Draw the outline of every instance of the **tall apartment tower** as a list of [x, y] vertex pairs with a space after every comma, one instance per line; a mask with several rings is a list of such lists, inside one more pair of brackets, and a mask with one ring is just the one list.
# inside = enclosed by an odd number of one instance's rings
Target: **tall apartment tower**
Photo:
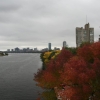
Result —
[[66, 41], [63, 41], [63, 48], [67, 47]]
[[51, 43], [48, 43], [48, 50], [51, 50]]
[[94, 41], [94, 28], [90, 28], [89, 22], [88, 24], [85, 24], [84, 28], [82, 27], [76, 27], [76, 46], [78, 47], [84, 42], [88, 42], [93, 43]]

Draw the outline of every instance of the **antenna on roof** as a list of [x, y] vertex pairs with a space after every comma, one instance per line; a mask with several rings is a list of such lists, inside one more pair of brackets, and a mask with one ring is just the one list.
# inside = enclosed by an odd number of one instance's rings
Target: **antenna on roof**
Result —
[[87, 14], [86, 16], [86, 25], [87, 23]]

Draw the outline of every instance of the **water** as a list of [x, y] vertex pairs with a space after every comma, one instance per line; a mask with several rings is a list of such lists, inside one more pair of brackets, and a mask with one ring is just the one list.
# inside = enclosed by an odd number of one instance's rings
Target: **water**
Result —
[[36, 100], [36, 99], [38, 96], [38, 91], [42, 91], [38, 86], [37, 88], [36, 83], [33, 79], [34, 77], [34, 73], [36, 73], [38, 68], [40, 68], [42, 66], [42, 62], [40, 60], [40, 54], [38, 53], [39, 54], [33, 53], [21, 53], [17, 54], [11, 53], [7, 56], [0, 57], [0, 100]]

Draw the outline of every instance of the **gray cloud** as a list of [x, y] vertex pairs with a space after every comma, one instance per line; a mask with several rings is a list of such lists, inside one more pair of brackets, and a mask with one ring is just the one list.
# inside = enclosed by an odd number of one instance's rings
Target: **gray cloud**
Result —
[[99, 25], [100, 16], [99, 12], [100, 6], [99, 7], [100, 1], [98, 0], [52, 0], [0, 0], [0, 44], [1, 48], [0, 50], [5, 50], [9, 48], [10, 49], [17, 47], [28, 47], [35, 48], [33, 47], [42, 48], [48, 47], [48, 42], [51, 42], [53, 47], [62, 47], [62, 42], [65, 41], [66, 41], [69, 46], [76, 46], [75, 39], [75, 28], [78, 27], [84, 27], [84, 26], [86, 23], [86, 14], [87, 16], [87, 22], [89, 22], [91, 27], [94, 27], [95, 37], [95, 42], [96, 40], [97, 42], [100, 31], [100, 27], [99, 29], [100, 23]]

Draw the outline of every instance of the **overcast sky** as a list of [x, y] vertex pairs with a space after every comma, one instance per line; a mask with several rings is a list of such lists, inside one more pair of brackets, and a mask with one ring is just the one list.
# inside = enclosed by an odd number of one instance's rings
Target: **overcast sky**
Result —
[[76, 43], [75, 30], [76, 27], [84, 27], [84, 26], [86, 23], [86, 15], [87, 17], [87, 24], [88, 22], [90, 23], [90, 27], [94, 27], [94, 36], [95, 41], [97, 41], [100, 33], [100, 0], [0, 0], [0, 50], [3, 50], [12, 49], [16, 47], [22, 48], [26, 47], [25, 48], [29, 47], [30, 48], [36, 48], [41, 49], [47, 47], [48, 47], [48, 43], [51, 42], [52, 44], [52, 48], [57, 47], [61, 48], [62, 46], [63, 41], [66, 41], [69, 47], [76, 47]]

